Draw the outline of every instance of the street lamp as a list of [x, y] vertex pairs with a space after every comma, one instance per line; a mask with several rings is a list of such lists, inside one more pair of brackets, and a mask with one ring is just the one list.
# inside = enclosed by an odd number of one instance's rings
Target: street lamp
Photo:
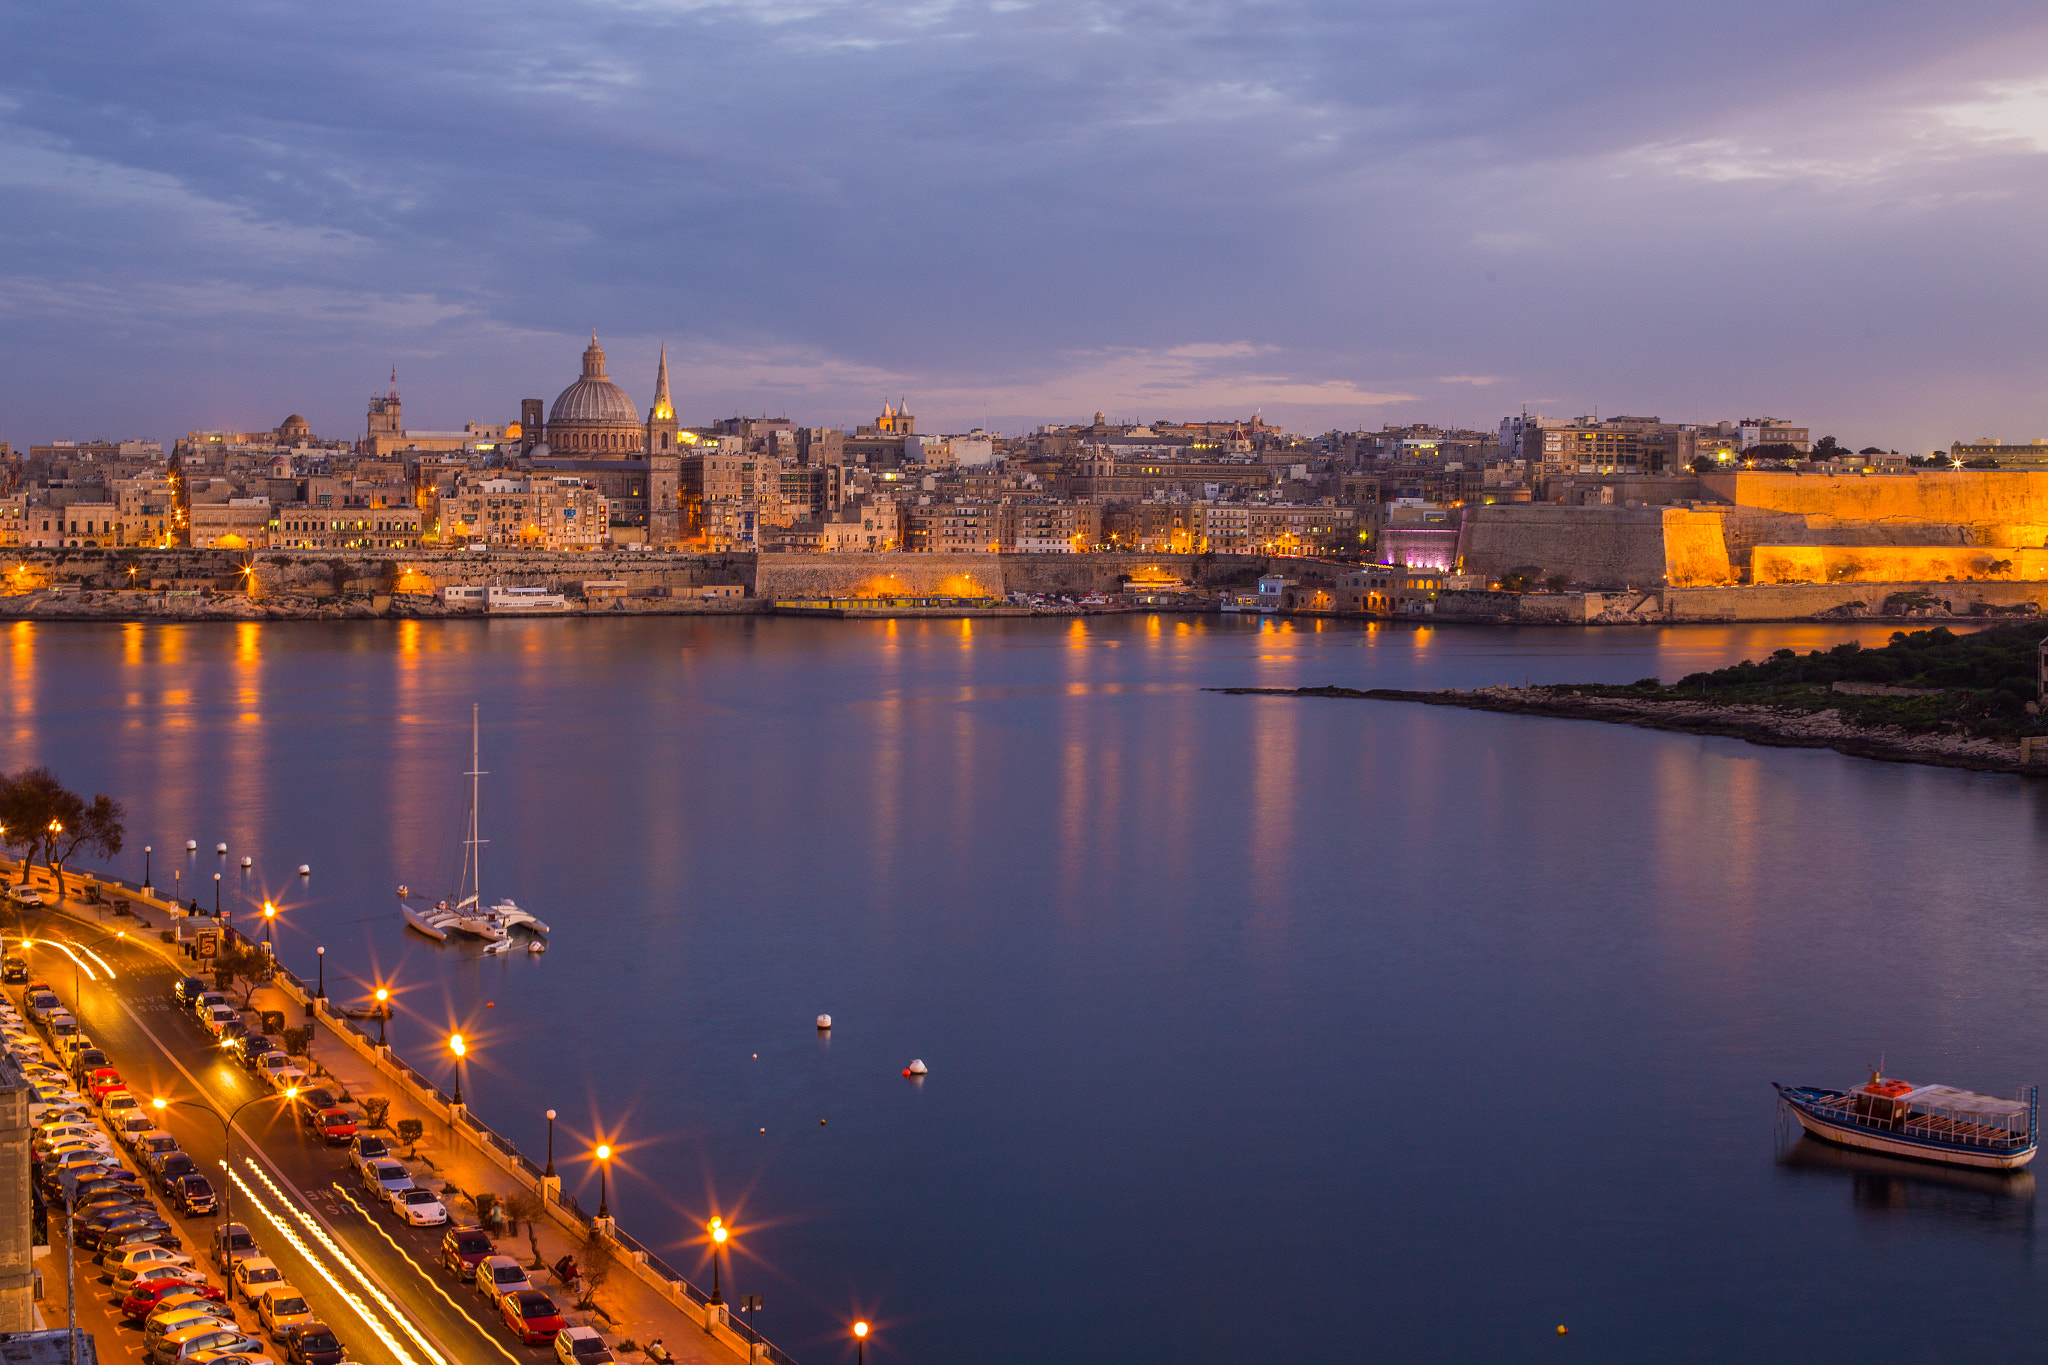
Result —
[[324, 962], [325, 950], [324, 945], [316, 949], [318, 960], [318, 985], [315, 998], [323, 1000], [327, 997], [324, 988]]
[[853, 1333], [857, 1342], [857, 1365], [864, 1365], [864, 1345], [865, 1339], [869, 1332], [869, 1324], [864, 1321], [857, 1321], [853, 1327]]
[[707, 1226], [712, 1240], [712, 1255], [714, 1274], [714, 1290], [709, 1302], [714, 1305], [721, 1305], [723, 1301], [720, 1285], [720, 1253], [728, 1237], [728, 1230], [723, 1224], [720, 1218], [714, 1217]]
[[215, 917], [220, 918], [222, 914], [221, 897], [221, 874], [215, 873], [213, 877], [216, 893], [216, 904]]
[[379, 1048], [387, 1048], [386, 1027], [389, 1014], [389, 992], [387, 988], [379, 987], [374, 994], [378, 1004]]
[[[224, 1171], [230, 1171], [229, 1160], [233, 1127], [241, 1112], [254, 1105], [278, 1099], [289, 1101], [295, 1100], [299, 1088], [288, 1087], [282, 1094], [261, 1095], [244, 1102], [229, 1114], [223, 1115], [214, 1105], [196, 1100], [153, 1098], [151, 1104], [160, 1113], [166, 1111], [171, 1104], [178, 1104], [200, 1110], [223, 1122], [223, 1156], [221, 1164]], [[231, 1204], [232, 1179], [224, 1179], [221, 1192], [223, 1221], [232, 1223]]]
[[146, 890], [153, 888], [150, 872], [150, 857], [152, 850], [151, 846], [145, 845], [145, 874], [143, 885]]
[[608, 1220], [608, 1162], [611, 1155], [611, 1147], [600, 1144], [595, 1151], [595, 1155], [600, 1164], [600, 1207], [596, 1217], [601, 1220]]
[[465, 1041], [460, 1034], [453, 1034], [450, 1038], [449, 1045], [456, 1058], [456, 1081], [453, 1102], [454, 1106], [459, 1107], [463, 1106], [462, 1087], [464, 1065], [467, 1049]]
[[555, 1110], [550, 1109], [545, 1112], [548, 1124], [547, 1137], [547, 1156], [544, 1177], [552, 1178], [556, 1175], [552, 1156], [553, 1144], [554, 1126], [557, 1115]]
[[263, 912], [265, 919], [265, 947], [273, 947], [273, 926], [277, 908], [271, 901], [267, 900], [263, 904]]

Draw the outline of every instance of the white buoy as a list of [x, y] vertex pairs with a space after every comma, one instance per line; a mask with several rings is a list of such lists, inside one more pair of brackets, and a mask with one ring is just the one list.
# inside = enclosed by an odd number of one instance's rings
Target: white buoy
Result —
[[829, 1031], [832, 1027], [832, 1019], [830, 1015], [821, 1013], [816, 1017], [816, 1027], [822, 1031]]
[[310, 876], [310, 865], [302, 864], [298, 868], [298, 874], [302, 876]]
[[538, 955], [543, 954], [546, 950], [546, 944], [539, 940], [530, 940], [527, 946], [527, 952], [531, 955]]
[[225, 855], [228, 850], [228, 846], [224, 842], [217, 844], [216, 849], [217, 855]]
[[187, 839], [185, 846], [188, 851], [195, 851], [198, 847], [197, 840]]
[[922, 1076], [928, 1073], [928, 1069], [925, 1063], [920, 1059], [914, 1059], [905, 1070], [905, 1075]]
[[245, 869], [252, 867], [252, 857], [245, 856], [240, 859], [240, 865]]

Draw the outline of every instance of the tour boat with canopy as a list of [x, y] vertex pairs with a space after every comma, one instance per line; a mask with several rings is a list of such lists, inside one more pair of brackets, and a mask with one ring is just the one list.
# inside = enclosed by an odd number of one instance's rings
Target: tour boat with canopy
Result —
[[1808, 1133], [1825, 1141], [1849, 1147], [1953, 1165], [2008, 1170], [2024, 1167], [2035, 1157], [2038, 1140], [2039, 1086], [2030, 1086], [2017, 1098], [2009, 1099], [1973, 1093], [1943, 1085], [1921, 1085], [1883, 1076], [1873, 1067], [1869, 1082], [1852, 1091], [1772, 1085]]

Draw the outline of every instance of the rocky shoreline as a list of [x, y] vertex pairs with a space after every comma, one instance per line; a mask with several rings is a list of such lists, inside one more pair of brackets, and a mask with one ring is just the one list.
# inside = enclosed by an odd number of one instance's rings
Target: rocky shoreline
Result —
[[1395, 701], [1495, 712], [1595, 721], [1734, 738], [1772, 747], [1823, 748], [1862, 758], [2027, 775], [2048, 775], [2042, 764], [2022, 764], [2017, 744], [1953, 734], [1915, 734], [1893, 726], [1874, 728], [1850, 724], [1836, 709], [1810, 710], [1767, 705], [1675, 700], [1587, 694], [1570, 687], [1492, 687], [1473, 690], [1415, 691], [1392, 689], [1354, 689], [1331, 686], [1289, 689], [1232, 687], [1207, 689], [1228, 694]]

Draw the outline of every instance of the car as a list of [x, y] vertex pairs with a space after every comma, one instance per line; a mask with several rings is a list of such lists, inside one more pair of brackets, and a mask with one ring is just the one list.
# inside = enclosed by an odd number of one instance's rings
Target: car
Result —
[[[145, 1359], [153, 1358], [158, 1344], [167, 1336], [197, 1327], [212, 1326], [216, 1328], [234, 1326], [232, 1311], [219, 1304], [200, 1298], [197, 1303], [188, 1303], [167, 1310], [159, 1308], [132, 1315], [146, 1317], [140, 1354]], [[173, 1295], [167, 1291], [161, 1302], [169, 1303]]]
[[390, 1159], [383, 1159], [370, 1164], [363, 1174], [362, 1182], [367, 1192], [386, 1201], [395, 1193], [414, 1186], [402, 1162]]
[[55, 1154], [41, 1163], [45, 1178], [68, 1171], [75, 1172], [100, 1165], [106, 1158], [108, 1153], [93, 1147], [80, 1147]]
[[443, 1237], [441, 1247], [441, 1260], [445, 1268], [464, 1279], [473, 1279], [478, 1264], [486, 1258], [496, 1254], [496, 1248], [488, 1234], [476, 1227], [452, 1227]]
[[127, 1085], [116, 1068], [101, 1066], [87, 1075], [84, 1082], [85, 1091], [96, 1101], [117, 1090], [127, 1090]]
[[392, 1194], [390, 1200], [393, 1210], [411, 1226], [421, 1227], [442, 1225], [448, 1221], [447, 1211], [439, 1196], [423, 1188], [414, 1187]]
[[213, 1030], [220, 1046], [229, 1049], [235, 1049], [247, 1032], [247, 1026], [244, 1020], [237, 1018], [220, 1022]]
[[25, 992], [24, 1001], [24, 1010], [30, 1019], [39, 1022], [45, 1019], [50, 1012], [61, 1009], [61, 1002], [55, 994], [46, 990]]
[[33, 887], [19, 885], [8, 888], [7, 898], [22, 906], [40, 906], [44, 903], [40, 890]]
[[164, 1338], [165, 1347], [175, 1347], [171, 1358], [175, 1365], [187, 1365], [202, 1353], [247, 1357], [264, 1354], [268, 1349], [257, 1336], [252, 1336], [237, 1326], [220, 1326], [208, 1332], [195, 1332], [189, 1330]]
[[70, 1140], [79, 1139], [90, 1141], [100, 1136], [100, 1132], [95, 1126], [87, 1124], [58, 1124], [41, 1128], [31, 1139], [31, 1153], [37, 1156]]
[[109, 1094], [101, 1104], [102, 1117], [111, 1126], [127, 1116], [140, 1113], [142, 1108], [140, 1101], [131, 1092], [122, 1091]]
[[189, 1218], [212, 1213], [217, 1206], [217, 1195], [206, 1176], [196, 1172], [180, 1176], [173, 1184], [170, 1197], [175, 1205]]
[[254, 1304], [256, 1296], [269, 1287], [284, 1283], [283, 1273], [272, 1260], [260, 1256], [254, 1256], [234, 1262], [232, 1280], [235, 1292], [247, 1303]]
[[156, 1282], [201, 1286], [207, 1283], [204, 1273], [195, 1267], [167, 1263], [145, 1268], [130, 1281], [124, 1283], [116, 1282], [115, 1297], [119, 1298], [134, 1291], [138, 1286]]
[[294, 1365], [340, 1365], [346, 1353], [334, 1331], [324, 1323], [313, 1321], [304, 1324], [291, 1334], [286, 1344], [286, 1358]]
[[263, 1033], [249, 1033], [238, 1039], [234, 1049], [238, 1059], [245, 1068], [253, 1069], [257, 1061], [266, 1053], [277, 1050], [276, 1041]]
[[258, 1055], [250, 1064], [250, 1069], [266, 1076], [273, 1072], [289, 1067], [293, 1065], [288, 1055], [280, 1049], [273, 1048]]
[[615, 1357], [597, 1330], [586, 1326], [565, 1326], [555, 1336], [553, 1346], [560, 1365], [613, 1365]]
[[221, 1290], [210, 1285], [179, 1285], [161, 1281], [139, 1285], [119, 1305], [122, 1316], [131, 1319], [141, 1319], [163, 1310], [190, 1306], [198, 1303], [219, 1302], [224, 1296]]
[[26, 982], [28, 978], [28, 963], [25, 958], [17, 955], [8, 955], [0, 959], [0, 982], [10, 983]]
[[72, 1060], [70, 1073], [83, 1085], [85, 1077], [102, 1068], [110, 1068], [112, 1063], [102, 1049], [96, 1047], [87, 1049]]
[[474, 1282], [478, 1292], [495, 1305], [504, 1295], [533, 1288], [523, 1268], [515, 1257], [495, 1254], [480, 1261], [474, 1273]]
[[500, 1312], [508, 1328], [526, 1345], [542, 1345], [550, 1343], [566, 1323], [550, 1297], [539, 1290], [527, 1289], [502, 1294], [499, 1299]]
[[189, 1008], [199, 995], [208, 989], [206, 982], [198, 977], [187, 976], [180, 979], [173, 985], [172, 994], [174, 1002], [179, 1006]]
[[157, 1246], [144, 1246], [109, 1256], [106, 1263], [117, 1289], [132, 1282], [141, 1271], [151, 1266], [174, 1265], [190, 1268], [194, 1263], [191, 1255]]
[[148, 1166], [159, 1193], [168, 1198], [176, 1196], [177, 1182], [183, 1177], [195, 1173], [198, 1169], [197, 1162], [188, 1154], [178, 1151], [157, 1156]]
[[185, 1365], [279, 1365], [279, 1357], [266, 1351], [244, 1352], [214, 1350], [208, 1349], [185, 1357]]
[[313, 1316], [303, 1295], [286, 1282], [265, 1287], [255, 1300], [257, 1316], [271, 1336], [281, 1340], [286, 1333], [313, 1320]]
[[209, 1254], [215, 1266], [224, 1274], [230, 1273], [238, 1261], [260, 1257], [261, 1253], [254, 1237], [247, 1225], [240, 1223], [216, 1224], [210, 1241]]
[[140, 1137], [133, 1145], [140, 1158], [146, 1163], [150, 1157], [167, 1152], [180, 1150], [176, 1139], [170, 1134], [161, 1130], [153, 1129]]
[[391, 1150], [387, 1140], [359, 1132], [350, 1143], [350, 1160], [360, 1178], [370, 1162], [390, 1156]]
[[288, 1093], [302, 1086], [307, 1079], [306, 1074], [302, 1069], [292, 1065], [268, 1070], [268, 1081], [274, 1091], [281, 1094]]
[[335, 1106], [320, 1110], [314, 1117], [313, 1126], [329, 1146], [343, 1145], [355, 1136], [358, 1124], [357, 1116], [345, 1107]]
[[229, 1004], [227, 996], [218, 990], [209, 989], [201, 991], [190, 1003], [189, 1007], [196, 1018], [203, 1022], [207, 1019], [211, 1010], [216, 1007], [225, 1007]]
[[145, 1242], [177, 1248], [176, 1233], [164, 1219], [152, 1209], [137, 1204], [93, 1216], [74, 1228], [74, 1240], [79, 1247], [101, 1253], [114, 1248], [138, 1245]]
[[214, 1037], [219, 1038], [224, 1028], [231, 1022], [240, 1022], [239, 1011], [224, 1003], [212, 1006], [200, 1013], [200, 1021]]
[[60, 1053], [67, 1067], [74, 1064], [77, 1057], [86, 1050], [96, 1050], [88, 1037], [81, 1032], [63, 1037], [60, 1043]]
[[149, 1114], [138, 1111], [124, 1114], [110, 1121], [116, 1139], [132, 1149], [143, 1136], [155, 1131], [154, 1120]]

